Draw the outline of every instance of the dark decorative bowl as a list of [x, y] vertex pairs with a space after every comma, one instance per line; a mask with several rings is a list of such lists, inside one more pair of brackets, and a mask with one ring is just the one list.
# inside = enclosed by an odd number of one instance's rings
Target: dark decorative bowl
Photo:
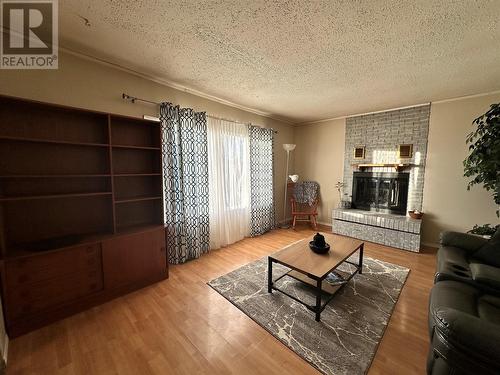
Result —
[[409, 213], [409, 216], [413, 219], [418, 219], [418, 220], [422, 219], [422, 218], [424, 214], [423, 212], [416, 213], [412, 210], [407, 212]]
[[330, 249], [330, 245], [326, 243], [324, 247], [319, 247], [315, 246], [314, 241], [310, 241], [309, 244], [310, 249], [314, 252], [319, 254], [323, 254], [327, 253]]

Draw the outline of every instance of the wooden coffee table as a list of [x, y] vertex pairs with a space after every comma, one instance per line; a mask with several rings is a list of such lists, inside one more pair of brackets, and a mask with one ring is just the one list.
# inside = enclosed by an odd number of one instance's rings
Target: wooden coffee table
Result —
[[[325, 237], [326, 242], [330, 244], [331, 248], [329, 252], [325, 254], [315, 254], [309, 247], [309, 238], [294, 243], [272, 254], [268, 258], [268, 292], [272, 294], [272, 290], [278, 291], [284, 294], [307, 307], [311, 311], [315, 312], [316, 321], [320, 321], [320, 314], [338, 291], [357, 273], [362, 274], [363, 254], [364, 242], [355, 239], [335, 236], [328, 234], [322, 233]], [[286, 276], [290, 277], [314, 287], [316, 295], [316, 304], [313, 306], [304, 302], [275, 286], [274, 283]], [[345, 262], [355, 266], [355, 270], [336, 285], [332, 285], [326, 282], [323, 284], [325, 278], [340, 265]], [[273, 263], [279, 263], [291, 269], [290, 271], [273, 281], [272, 276]], [[357, 264], [347, 260], [349, 257], [359, 250], [359, 261]], [[322, 292], [329, 294], [329, 298], [322, 304]]]

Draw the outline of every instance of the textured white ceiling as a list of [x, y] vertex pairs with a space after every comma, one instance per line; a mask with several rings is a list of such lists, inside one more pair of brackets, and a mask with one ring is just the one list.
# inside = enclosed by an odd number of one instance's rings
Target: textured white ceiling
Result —
[[[301, 122], [384, 109], [491, 91], [500, 89], [500, 0], [439, 0], [281, 1], [195, 1], [140, 0], [136, 1], [64, 0], [59, 2], [61, 46], [83, 53], [223, 99], [295, 122]], [[85, 26], [79, 15], [88, 18], [92, 27]]]

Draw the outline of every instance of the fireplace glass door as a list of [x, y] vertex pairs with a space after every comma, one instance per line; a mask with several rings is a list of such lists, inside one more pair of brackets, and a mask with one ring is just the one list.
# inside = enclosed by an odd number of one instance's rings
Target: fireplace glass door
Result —
[[406, 213], [408, 191], [409, 173], [382, 173], [360, 172], [354, 172], [353, 187], [353, 200], [352, 204], [353, 208], [387, 213], [402, 214]]

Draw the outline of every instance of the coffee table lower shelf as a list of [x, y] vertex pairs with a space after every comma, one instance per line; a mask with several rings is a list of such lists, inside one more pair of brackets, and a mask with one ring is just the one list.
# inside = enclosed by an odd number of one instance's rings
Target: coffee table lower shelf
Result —
[[[344, 262], [353, 265], [355, 268], [353, 272], [346, 278], [337, 284], [333, 285], [327, 282], [323, 283], [327, 275], [325, 277], [317, 279], [309, 276], [297, 270], [291, 270], [274, 280], [272, 280], [272, 263], [279, 263], [288, 266], [272, 258], [273, 257], [268, 257], [268, 292], [271, 293], [273, 289], [293, 299], [315, 313], [315, 320], [319, 322], [321, 313], [338, 292], [357, 274], [362, 274], [363, 247], [361, 246], [359, 250], [359, 254], [360, 256], [358, 264], [345, 260]], [[274, 283], [287, 276], [291, 277], [303, 283], [315, 288], [316, 300], [316, 304], [312, 305], [308, 304], [274, 285]], [[323, 304], [322, 294], [327, 293], [329, 296]]]
[[[313, 287], [316, 287], [316, 282], [312, 279], [305, 275], [295, 270], [292, 270], [283, 276], [288, 276], [293, 278], [306, 284]], [[322, 292], [332, 295], [336, 293], [339, 289], [348, 282], [344, 280], [335, 285], [329, 284], [331, 283], [326, 282], [322, 284]]]

